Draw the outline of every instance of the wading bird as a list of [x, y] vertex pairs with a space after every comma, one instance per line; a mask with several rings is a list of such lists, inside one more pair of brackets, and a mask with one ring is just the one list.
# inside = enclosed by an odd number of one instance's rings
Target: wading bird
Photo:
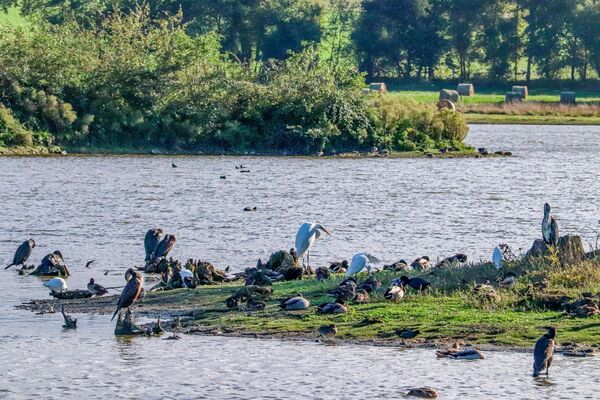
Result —
[[538, 339], [535, 345], [534, 352], [533, 377], [538, 377], [545, 369], [546, 373], [548, 377], [548, 371], [553, 359], [555, 344], [556, 328], [550, 326], [542, 328], [548, 330], [542, 337]]
[[108, 290], [101, 285], [94, 282], [96, 281], [92, 277], [87, 285], [87, 288], [90, 293], [95, 296], [102, 296], [108, 293]]
[[559, 234], [558, 225], [555, 218], [550, 215], [551, 208], [549, 204], [545, 202], [544, 207], [544, 216], [542, 220], [542, 238], [546, 244], [551, 244], [556, 247], [558, 244]]
[[21, 265], [25, 263], [29, 257], [33, 249], [36, 245], [34, 239], [30, 239], [25, 241], [19, 246], [14, 255], [12, 263], [5, 267], [5, 270], [12, 266], [17, 266]]
[[171, 234], [166, 234], [162, 239], [156, 246], [151, 256], [151, 260], [155, 260], [162, 257], [166, 257], [175, 245], [176, 241], [176, 236]]
[[362, 271], [366, 267], [370, 275], [372, 271], [372, 264], [376, 264], [381, 263], [379, 259], [367, 253], [360, 253], [353, 256], [351, 263], [347, 271], [345, 276], [347, 277], [351, 276], [356, 275]]
[[57, 277], [55, 277], [45, 282], [43, 285], [44, 286], [48, 288], [54, 293], [61, 293], [68, 290], [68, 287], [65, 280], [61, 278]]
[[161, 239], [163, 231], [159, 228], [155, 228], [147, 231], [144, 240], [145, 253], [146, 253], [145, 261], [147, 262], [152, 260], [152, 255]]
[[496, 269], [500, 269], [502, 268], [503, 256], [502, 252], [499, 247], [495, 247], [492, 256], [492, 262], [493, 262]]
[[[297, 232], [295, 242], [295, 248], [298, 258], [302, 259], [303, 266], [310, 266], [310, 262], [309, 257], [310, 253], [310, 249], [316, 239], [317, 239], [324, 233], [328, 235], [331, 235], [330, 231], [320, 224], [316, 223], [303, 223]], [[306, 254], [306, 264], [304, 264], [304, 257]]]
[[128, 308], [135, 303], [135, 302], [140, 296], [143, 288], [142, 275], [136, 271], [132, 268], [130, 268], [126, 271], [125, 276], [127, 282], [119, 298], [117, 303], [117, 307], [111, 319], [111, 322], [119, 311], [123, 308]]

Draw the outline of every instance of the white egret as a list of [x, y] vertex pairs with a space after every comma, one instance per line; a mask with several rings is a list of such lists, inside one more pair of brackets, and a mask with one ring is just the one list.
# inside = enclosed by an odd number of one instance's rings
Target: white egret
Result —
[[376, 264], [381, 263], [379, 259], [367, 253], [359, 253], [354, 255], [352, 259], [351, 263], [346, 273], [346, 277], [348, 277], [360, 273], [363, 269], [367, 268], [369, 275], [372, 271], [372, 264]]
[[548, 203], [544, 203], [544, 216], [542, 220], [542, 238], [546, 244], [551, 244], [554, 246], [558, 245], [559, 234], [557, 222], [553, 216], [550, 216], [551, 207]]
[[48, 288], [54, 293], [58, 292], [61, 293], [68, 290], [68, 287], [66, 282], [63, 278], [55, 277], [45, 282], [43, 285], [44, 286]]
[[303, 265], [304, 267], [304, 257], [306, 254], [306, 265], [310, 266], [309, 253], [310, 255], [310, 247], [313, 245], [314, 241], [320, 237], [322, 233], [326, 233], [327, 235], [331, 235], [330, 231], [320, 224], [316, 223], [303, 223], [297, 232], [295, 242], [295, 248], [298, 258], [302, 259]]
[[492, 256], [492, 260], [497, 270], [502, 268], [503, 258], [503, 254], [499, 247], [495, 247]]

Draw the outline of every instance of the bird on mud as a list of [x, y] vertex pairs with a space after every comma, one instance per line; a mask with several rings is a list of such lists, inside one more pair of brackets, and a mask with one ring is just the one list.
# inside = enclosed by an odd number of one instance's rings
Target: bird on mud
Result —
[[116, 309], [111, 319], [111, 322], [119, 311], [123, 308], [128, 308], [135, 303], [135, 302], [140, 296], [142, 292], [143, 286], [143, 279], [141, 274], [133, 269], [134, 268], [130, 268], [126, 271], [125, 276], [127, 282], [118, 300]]
[[390, 285], [398, 285], [404, 287], [408, 286], [416, 290], [420, 291], [424, 291], [430, 287], [431, 283], [425, 279], [419, 278], [408, 278], [407, 276], [403, 276], [399, 279], [395, 279], [390, 282]]
[[144, 238], [144, 243], [146, 258], [145, 256], [145, 261], [148, 262], [152, 260], [152, 256], [158, 244], [161, 240], [162, 235], [163, 231], [159, 228], [154, 228], [147, 231]]
[[90, 293], [95, 296], [102, 296], [108, 293], [108, 290], [101, 285], [94, 282], [96, 281], [92, 277], [87, 285], [87, 288]]
[[533, 373], [533, 377], [538, 377], [545, 369], [546, 373], [548, 377], [548, 371], [553, 359], [555, 344], [556, 329], [551, 326], [542, 328], [547, 331], [542, 337], [538, 339], [535, 345], [533, 354], [534, 356]]
[[355, 276], [366, 268], [370, 276], [372, 272], [372, 264], [377, 264], [381, 261], [376, 257], [367, 253], [359, 253], [354, 255], [352, 259], [349, 267], [345, 275], [346, 277]]
[[559, 233], [557, 221], [554, 217], [550, 215], [551, 208], [549, 204], [545, 202], [544, 207], [544, 215], [542, 221], [542, 237], [545, 243], [549, 245], [551, 244], [555, 247], [558, 245]]
[[305, 299], [302, 295], [303, 294], [299, 294], [295, 296], [287, 299], [281, 302], [280, 306], [283, 310], [288, 311], [304, 310], [308, 308], [310, 304], [309, 300]]
[[66, 282], [63, 278], [55, 277], [45, 282], [43, 285], [44, 286], [50, 289], [53, 294], [56, 293], [61, 293], [68, 290], [68, 287]]
[[30, 239], [23, 242], [17, 249], [14, 255], [12, 263], [4, 268], [7, 269], [14, 265], [14, 266], [18, 266], [24, 264], [27, 260], [31, 254], [32, 250], [36, 245], [34, 239]]
[[318, 328], [318, 332], [320, 336], [335, 336], [338, 332], [337, 328], [335, 324], [331, 324], [329, 325], [325, 325], [321, 326]]
[[[298, 230], [295, 239], [295, 248], [298, 258], [302, 260], [303, 266], [310, 266], [310, 249], [314, 242], [324, 233], [331, 236], [331, 232], [321, 224], [315, 223], [303, 223]], [[306, 265], [304, 262], [304, 258], [306, 255]]]
[[499, 247], [495, 247], [492, 256], [492, 261], [496, 269], [498, 269], [498, 270], [502, 268], [503, 258], [503, 254], [500, 248]]
[[155, 260], [162, 257], [166, 257], [175, 245], [177, 239], [175, 235], [170, 234], [166, 234], [158, 243], [151, 256], [151, 261]]

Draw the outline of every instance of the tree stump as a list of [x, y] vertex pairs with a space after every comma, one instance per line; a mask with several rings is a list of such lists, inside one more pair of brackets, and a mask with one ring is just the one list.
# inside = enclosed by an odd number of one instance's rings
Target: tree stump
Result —
[[[585, 257], [585, 253], [583, 243], [580, 236], [576, 235], [566, 235], [559, 238], [559, 241], [557, 247], [557, 255], [562, 265], [567, 265], [571, 263], [583, 260]], [[525, 257], [545, 257], [551, 254], [550, 249], [546, 243], [541, 239], [536, 239], [533, 244], [530, 250], [526, 253]]]
[[116, 324], [114, 334], [117, 336], [147, 335], [148, 335], [148, 332], [133, 322], [130, 310], [128, 309], [126, 312], [124, 318], [122, 314], [119, 314]]

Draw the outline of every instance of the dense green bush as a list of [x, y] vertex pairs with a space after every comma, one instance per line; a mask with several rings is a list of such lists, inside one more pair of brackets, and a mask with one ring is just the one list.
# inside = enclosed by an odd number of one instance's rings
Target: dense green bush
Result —
[[285, 152], [303, 154], [322, 152], [369, 149], [373, 146], [401, 151], [460, 145], [468, 130], [459, 114], [439, 112], [432, 107], [410, 103], [404, 104], [384, 96], [366, 96], [359, 94], [364, 82], [363, 75], [352, 69], [333, 73], [329, 63], [323, 62], [316, 48], [311, 46], [282, 60], [247, 64], [221, 51], [220, 38], [214, 34], [195, 36], [188, 35], [179, 15], [157, 19], [150, 18], [145, 8], [129, 14], [116, 13], [93, 27], [82, 27], [72, 21], [58, 26], [41, 23], [27, 30], [4, 27], [0, 37], [0, 101], [2, 105], [2, 142], [6, 145], [56, 144], [68, 146], [162, 148], [181, 150]]

